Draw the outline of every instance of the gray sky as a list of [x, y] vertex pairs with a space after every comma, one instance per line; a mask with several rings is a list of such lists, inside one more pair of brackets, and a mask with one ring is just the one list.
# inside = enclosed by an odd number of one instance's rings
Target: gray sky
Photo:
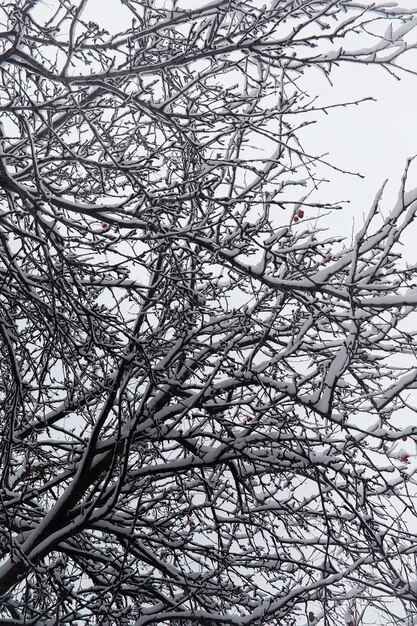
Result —
[[[333, 73], [333, 88], [318, 71], [311, 73], [308, 79], [311, 93], [318, 93], [320, 102], [327, 104], [349, 101], [370, 96], [375, 98], [377, 102], [365, 102], [357, 106], [332, 109], [328, 115], [319, 114], [316, 126], [305, 129], [305, 149], [314, 152], [320, 149], [330, 154], [325, 158], [338, 167], [363, 174], [365, 179], [339, 174], [327, 168], [322, 171], [332, 182], [321, 186], [317, 196], [322, 201], [350, 200], [342, 212], [337, 212], [330, 221], [337, 231], [354, 217], [357, 227], [361, 222], [362, 216], [367, 213], [377, 191], [386, 178], [389, 182], [386, 188], [384, 206], [388, 208], [391, 202], [396, 198], [407, 159], [417, 155], [417, 116], [416, 112], [417, 92], [417, 76], [401, 72], [401, 80], [397, 80], [382, 68], [361, 66], [352, 64], [342, 66]], [[406, 65], [417, 68], [417, 53], [413, 51], [408, 54]], [[417, 184], [417, 162], [410, 169], [409, 185]]]

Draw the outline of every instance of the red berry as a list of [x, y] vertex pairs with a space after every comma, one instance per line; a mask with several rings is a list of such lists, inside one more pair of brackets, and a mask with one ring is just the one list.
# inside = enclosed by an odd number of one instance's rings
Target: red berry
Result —
[[329, 262], [333, 260], [333, 257], [331, 255], [327, 255], [326, 257], [326, 261]]
[[407, 454], [403, 454], [400, 456], [400, 460], [404, 463], [408, 463], [409, 461], [409, 455]]
[[107, 223], [102, 223], [102, 227], [103, 229], [107, 229], [109, 226], [109, 224]]
[[295, 216], [293, 221], [296, 222], [300, 221], [298, 220], [300, 219], [296, 216]]
[[407, 441], [408, 437], [405, 435], [402, 436], [402, 441]]
[[304, 216], [304, 210], [300, 209], [297, 212], [297, 214], [299, 218], [303, 218]]

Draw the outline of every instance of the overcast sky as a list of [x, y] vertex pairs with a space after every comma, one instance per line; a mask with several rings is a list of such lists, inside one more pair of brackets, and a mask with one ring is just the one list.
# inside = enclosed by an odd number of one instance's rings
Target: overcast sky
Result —
[[[394, 78], [381, 68], [355, 65], [345, 66], [333, 73], [333, 88], [316, 72], [315, 76], [310, 76], [310, 81], [316, 80], [317, 84], [311, 86], [316, 88], [322, 102], [327, 104], [353, 100], [372, 95], [377, 102], [365, 102], [360, 105], [330, 110], [329, 115], [321, 114], [316, 125], [305, 132], [305, 145], [310, 151], [319, 146], [329, 153], [328, 160], [341, 168], [361, 173], [365, 178], [342, 175], [328, 169], [327, 176], [332, 182], [320, 188], [320, 199], [339, 200], [349, 200], [344, 216], [338, 213], [338, 221], [344, 221], [344, 217], [361, 216], [366, 213], [379, 187], [385, 179], [389, 179], [384, 206], [388, 207], [398, 192], [407, 159], [417, 155], [417, 126], [416, 121], [417, 75], [402, 73], [400, 81]], [[411, 66], [413, 59], [417, 70], [417, 55], [411, 52], [406, 63]], [[417, 164], [410, 170], [417, 186]]]

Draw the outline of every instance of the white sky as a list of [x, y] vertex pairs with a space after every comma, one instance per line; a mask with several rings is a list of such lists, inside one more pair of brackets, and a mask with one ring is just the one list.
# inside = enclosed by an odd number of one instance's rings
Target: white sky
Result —
[[[389, 179], [384, 206], [388, 209], [390, 203], [397, 195], [407, 159], [417, 155], [417, 117], [416, 113], [417, 91], [417, 76], [403, 73], [402, 78], [398, 81], [381, 68], [355, 65], [344, 65], [333, 73], [333, 88], [317, 71], [309, 78], [318, 82], [310, 88], [316, 90], [323, 104], [350, 101], [372, 95], [378, 102], [368, 102], [346, 108], [332, 109], [328, 115], [322, 114], [318, 117], [317, 124], [304, 132], [305, 148], [314, 152], [321, 148], [330, 154], [327, 159], [338, 167], [365, 175], [364, 179], [323, 170], [332, 181], [321, 187], [318, 193], [320, 200], [350, 200], [343, 213], [338, 211], [335, 226], [346, 224], [345, 219], [355, 217], [355, 222], [359, 225], [362, 215], [367, 213], [378, 189], [385, 179]], [[409, 53], [408, 66], [414, 62], [417, 70], [417, 53]], [[417, 185], [417, 163], [409, 172], [414, 172], [415, 185]]]

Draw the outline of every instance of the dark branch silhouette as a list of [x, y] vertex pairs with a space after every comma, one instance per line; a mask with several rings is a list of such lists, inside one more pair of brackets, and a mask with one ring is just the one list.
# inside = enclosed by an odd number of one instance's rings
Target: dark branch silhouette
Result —
[[[408, 164], [397, 202], [387, 216], [380, 213], [380, 193], [353, 241], [326, 234], [326, 216], [341, 207], [312, 200], [321, 182], [318, 167], [327, 160], [302, 148], [302, 128], [337, 104], [320, 105], [306, 93], [304, 74], [318, 70], [330, 78], [332, 67], [346, 63], [376, 64], [396, 77], [417, 19], [415, 13], [389, 4], [292, 0], [198, 2], [191, 10], [160, 0], [112, 0], [101, 9], [115, 12], [115, 28], [111, 34], [88, 18], [89, 0], [15, 0], [1, 4], [0, 75], [0, 422], [1, 428], [0, 625], [46, 626], [245, 625], [359, 626], [363, 619], [383, 624], [412, 624], [417, 595], [415, 482], [411, 446], [416, 439], [414, 391], [417, 387], [415, 311], [417, 303], [416, 267], [400, 257], [403, 233], [413, 222], [417, 206], [417, 191], [407, 189]], [[400, 430], [395, 415], [404, 409], [410, 413], [410, 427]]]

